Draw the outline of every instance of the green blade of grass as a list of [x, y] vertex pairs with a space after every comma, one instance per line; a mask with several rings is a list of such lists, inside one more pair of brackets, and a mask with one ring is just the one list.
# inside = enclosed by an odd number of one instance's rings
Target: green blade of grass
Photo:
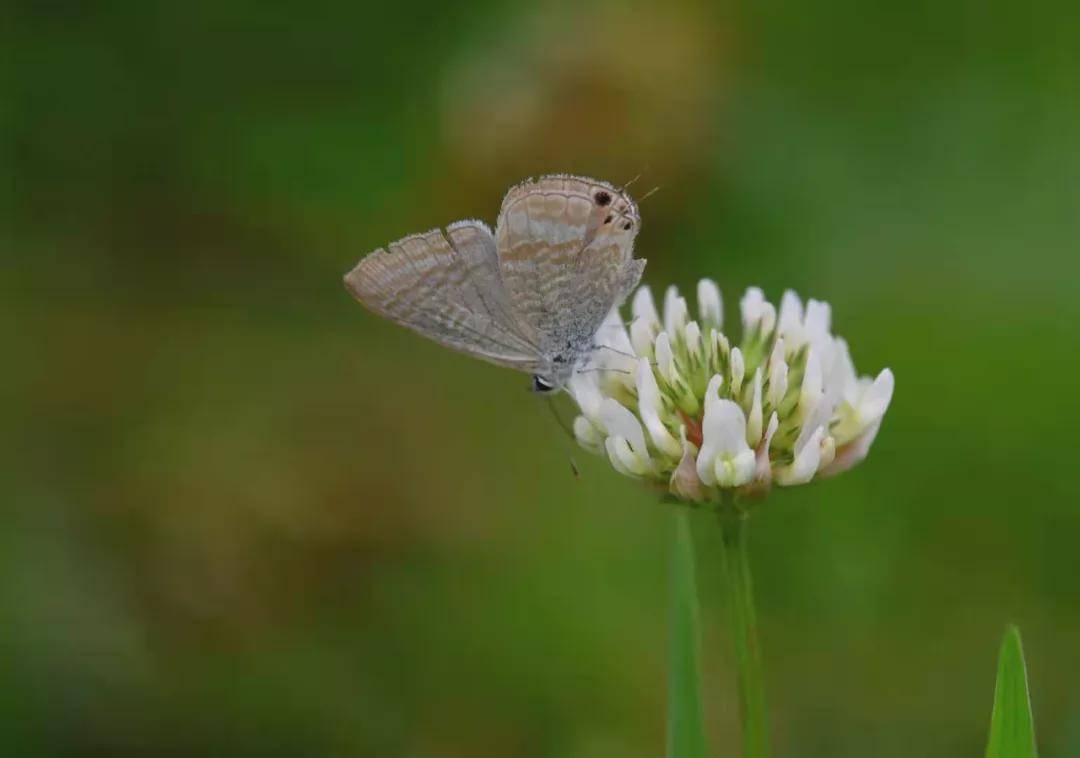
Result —
[[1000, 649], [993, 709], [986, 758], [1033, 758], [1037, 755], [1026, 671], [1019, 631], [1014, 625], [1007, 630]]
[[686, 508], [674, 507], [670, 549], [670, 595], [667, 724], [667, 758], [705, 758], [704, 726], [700, 690], [700, 646], [699, 613], [695, 574], [695, 557]]

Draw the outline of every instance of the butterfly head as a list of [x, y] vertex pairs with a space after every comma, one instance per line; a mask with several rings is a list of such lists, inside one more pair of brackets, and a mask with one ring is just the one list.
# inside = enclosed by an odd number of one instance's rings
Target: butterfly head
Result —
[[592, 198], [597, 234], [613, 238], [624, 238], [631, 240], [636, 236], [640, 223], [640, 216], [636, 205], [626, 193], [618, 189], [601, 186], [593, 191]]
[[549, 378], [539, 374], [532, 375], [532, 384], [531, 388], [534, 393], [540, 395], [549, 395], [558, 391], [560, 386], [555, 379]]
[[534, 393], [542, 395], [552, 395], [565, 389], [578, 368], [584, 354], [583, 346], [572, 343], [567, 343], [565, 350], [556, 355], [540, 366], [543, 370], [532, 375], [531, 389]]

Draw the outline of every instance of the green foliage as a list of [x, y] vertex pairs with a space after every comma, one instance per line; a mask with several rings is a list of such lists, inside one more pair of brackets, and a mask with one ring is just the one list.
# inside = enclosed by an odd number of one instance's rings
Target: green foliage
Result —
[[993, 709], [986, 758], [1034, 758], [1037, 754], [1035, 744], [1034, 730], [1025, 664], [1019, 631], [1014, 625], [1007, 630], [1000, 651]]

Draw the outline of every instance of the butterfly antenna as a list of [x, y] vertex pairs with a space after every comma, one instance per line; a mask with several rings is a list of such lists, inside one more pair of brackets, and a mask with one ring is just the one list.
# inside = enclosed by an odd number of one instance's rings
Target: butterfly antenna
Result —
[[[610, 371], [629, 375], [634, 372], [626, 370], [609, 367], [604, 367], [594, 367], [578, 369], [576, 373], [590, 373], [600, 371]], [[637, 360], [641, 357], [634, 354], [626, 353], [606, 345], [596, 346], [596, 349], [608, 349], [620, 355]], [[654, 368], [658, 366], [658, 362], [654, 360], [650, 360], [649, 365]]]
[[641, 178], [642, 174], [643, 173], [639, 173], [630, 180], [624, 183], [619, 189], [620, 193], [624, 192], [626, 188], [627, 188]]
[[636, 354], [617, 349], [609, 345], [597, 345], [592, 348], [595, 350], [605, 349], [622, 356], [632, 359], [636, 361], [638, 357]]
[[604, 371], [617, 373], [625, 375], [632, 375], [633, 372], [626, 370], [608, 367], [595, 367], [593, 368], [586, 368], [580, 369], [575, 373], [582, 374], [600, 372]]
[[657, 192], [660, 188], [660, 186], [656, 186], [650, 190], [637, 200], [639, 204], [652, 195]]

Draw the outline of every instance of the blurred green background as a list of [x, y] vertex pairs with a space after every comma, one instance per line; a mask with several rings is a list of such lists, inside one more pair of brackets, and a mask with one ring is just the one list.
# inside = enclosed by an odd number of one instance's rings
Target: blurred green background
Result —
[[[666, 539], [670, 513], [601, 460], [574, 449], [520, 376], [445, 351], [370, 315], [348, 297], [339, 279], [364, 253], [393, 239], [467, 216], [493, 221], [504, 189], [527, 175], [566, 170], [661, 190], [644, 202], [639, 248], [654, 288], [714, 276], [727, 296], [729, 323], [746, 285], [827, 299], [863, 374], [891, 366], [898, 379], [893, 405], [869, 460], [836, 481], [775, 494], [753, 520], [752, 546], [777, 756], [978, 756], [985, 746], [998, 641], [1008, 621], [1023, 629], [1042, 755], [1080, 755], [1080, 487], [1077, 483], [1080, 65], [1075, 7], [1005, 2], [629, 2], [451, 3], [81, 2], [48, 0], [7, 4], [0, 15], [0, 240], [5, 304], [3, 509], [0, 533], [0, 746], [4, 754], [658, 757], [663, 749]], [[716, 529], [704, 516], [695, 521], [701, 569], [707, 720], [716, 755], [734, 755], [738, 745], [732, 666], [720, 600]]]

